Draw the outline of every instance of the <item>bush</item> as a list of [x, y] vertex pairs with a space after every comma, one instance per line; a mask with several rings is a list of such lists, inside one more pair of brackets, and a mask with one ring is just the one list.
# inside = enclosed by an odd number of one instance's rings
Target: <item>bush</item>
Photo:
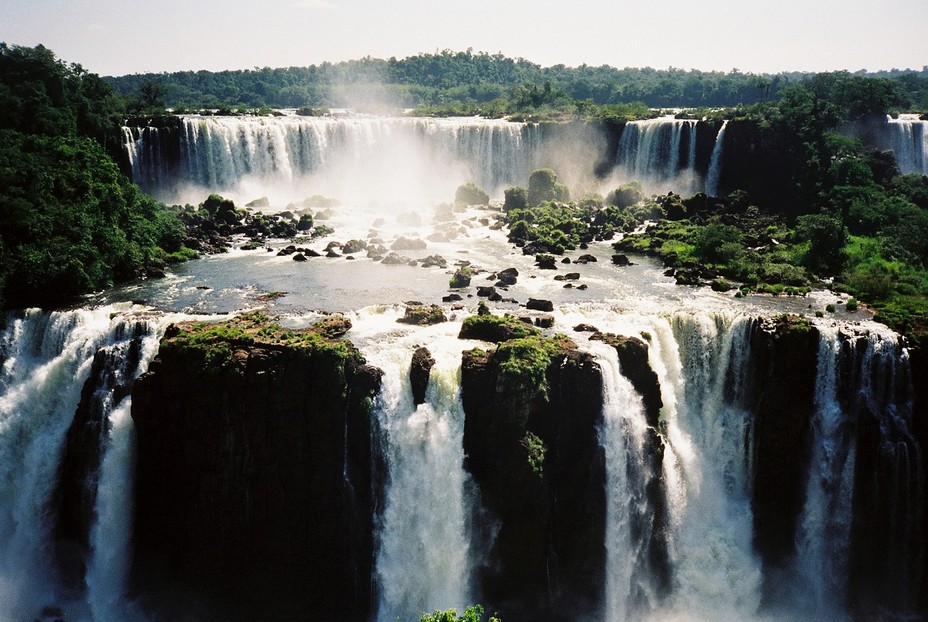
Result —
[[487, 205], [489, 202], [489, 195], [481, 188], [472, 182], [469, 182], [458, 187], [456, 191], [454, 203], [458, 206], [475, 205]]
[[556, 173], [551, 169], [539, 169], [532, 172], [529, 179], [527, 195], [527, 201], [529, 206], [536, 206], [547, 201], [560, 201], [565, 202], [569, 200], [569, 192], [563, 184], [559, 183]]
[[504, 192], [504, 204], [503, 209], [507, 212], [514, 210], [518, 210], [525, 209], [528, 205], [526, 189], [520, 186], [507, 188]]
[[622, 209], [632, 206], [644, 199], [641, 182], [634, 180], [621, 185], [608, 196], [606, 200], [608, 204], [615, 206]]

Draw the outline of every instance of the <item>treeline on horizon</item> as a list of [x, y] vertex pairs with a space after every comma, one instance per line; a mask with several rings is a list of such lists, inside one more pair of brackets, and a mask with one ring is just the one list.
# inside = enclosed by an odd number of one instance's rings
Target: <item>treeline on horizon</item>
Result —
[[386, 102], [401, 108], [419, 108], [425, 111], [467, 112], [503, 115], [541, 103], [562, 105], [578, 103], [597, 106], [639, 103], [649, 107], [720, 108], [774, 100], [784, 88], [824, 75], [884, 80], [905, 97], [904, 110], [928, 110], [928, 69], [872, 72], [789, 73], [763, 74], [676, 69], [630, 68], [618, 69], [607, 65], [570, 67], [559, 65], [544, 67], [523, 59], [494, 54], [444, 51], [433, 54], [421, 54], [401, 59], [363, 59], [301, 67], [248, 69], [213, 72], [205, 70], [138, 74], [104, 78], [120, 96], [131, 97], [147, 84], [156, 85], [167, 107], [188, 109], [251, 108], [353, 107]]

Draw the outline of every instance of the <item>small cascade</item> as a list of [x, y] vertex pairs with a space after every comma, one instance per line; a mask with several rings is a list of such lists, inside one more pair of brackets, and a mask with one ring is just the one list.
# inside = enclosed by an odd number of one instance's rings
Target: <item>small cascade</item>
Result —
[[696, 178], [696, 120], [684, 120], [668, 117], [626, 123], [619, 142], [615, 163], [627, 178], [641, 181], [646, 186], [661, 189], [672, 189], [679, 193], [685, 193], [694, 185]]
[[889, 130], [889, 148], [894, 151], [900, 171], [904, 174], [914, 173], [928, 176], [928, 121], [919, 119], [918, 115], [904, 114], [897, 118], [887, 117], [887, 122]]
[[885, 331], [842, 335], [841, 366], [839, 373], [839, 391], [842, 407], [856, 422], [856, 437], [851, 527], [848, 595], [852, 606], [858, 611], [892, 610], [904, 619], [919, 607], [923, 563], [926, 547], [923, 529], [926, 508], [923, 454], [914, 434], [911, 385], [907, 355], [895, 334]]
[[[463, 412], [460, 401], [460, 371], [462, 342], [455, 337], [460, 325], [449, 323], [424, 330], [430, 334], [414, 333], [396, 342], [390, 339], [379, 339], [362, 349], [368, 361], [384, 370], [382, 389], [375, 406], [383, 442], [382, 450], [387, 473], [383, 507], [381, 511], [375, 573], [379, 591], [378, 620], [417, 619], [423, 612], [456, 607], [460, 611], [469, 604], [471, 564], [469, 527], [470, 503], [465, 493], [468, 479], [463, 468]], [[423, 404], [414, 405], [410, 377], [410, 358], [414, 343], [427, 342], [435, 363], [431, 370]]]
[[590, 342], [589, 346], [602, 370], [603, 384], [603, 420], [600, 436], [605, 455], [606, 475], [606, 557], [605, 622], [620, 622], [637, 618], [638, 613], [635, 609], [636, 602], [654, 601], [648, 583], [648, 577], [640, 575], [646, 570], [647, 560], [643, 559], [647, 552], [647, 546], [642, 542], [648, 535], [639, 526], [648, 519], [640, 514], [647, 511], [645, 472], [645, 432], [646, 424], [643, 401], [630, 382], [622, 374], [615, 349], [602, 343]]
[[719, 182], [721, 174], [722, 159], [724, 144], [724, 138], [728, 120], [724, 120], [717, 135], [710, 159], [710, 163], [706, 179], [705, 191], [708, 196], [717, 196], [719, 191]]
[[[146, 367], [156, 348], [158, 327], [117, 314], [113, 307], [49, 313], [33, 310], [11, 319], [0, 340], [0, 518], [0, 619], [31, 619], [42, 605], [67, 605], [75, 619], [124, 619], [127, 614], [123, 609], [125, 567], [117, 568], [109, 579], [98, 581], [107, 568], [125, 564], [129, 549], [128, 525], [131, 521], [131, 486], [123, 487], [132, 477], [131, 461], [109, 455], [112, 448], [119, 454], [131, 454], [131, 427], [125, 424], [130, 399], [125, 399], [126, 373], [134, 377]], [[81, 601], [82, 586], [69, 580], [66, 568], [59, 567], [61, 551], [56, 551], [56, 519], [61, 520], [56, 505], [56, 488], [69, 429], [75, 425], [75, 406], [82, 402], [82, 391], [89, 400], [88, 410], [104, 427], [84, 450], [87, 461], [96, 453], [104, 456], [98, 470], [89, 470], [75, 494], [83, 495], [90, 507], [76, 510], [95, 526], [89, 535], [88, 594], [90, 601], [108, 600], [107, 613], [85, 611]], [[131, 343], [140, 339], [145, 343], [135, 365], [126, 353], [134, 347]], [[101, 365], [99, 374], [91, 375], [95, 362], [108, 361], [114, 365]], [[124, 527], [114, 533], [112, 520]], [[119, 352], [117, 356], [107, 357], [106, 352]], [[97, 488], [86, 495], [87, 486]]]
[[752, 323], [749, 319], [702, 315], [674, 315], [669, 321], [655, 320], [651, 359], [662, 385], [667, 445], [664, 456], [664, 475], [671, 522], [670, 553], [673, 570], [673, 592], [665, 614], [695, 620], [741, 620], [754, 617], [760, 604], [761, 568], [752, 546], [751, 495], [751, 416], [747, 407], [749, 391], [746, 375], [751, 357], [750, 342]]
[[[123, 128], [126, 150], [132, 165], [133, 179], [153, 195], [167, 199], [191, 186], [201, 192], [257, 192], [283, 188], [297, 194], [305, 186], [313, 188], [309, 193], [359, 200], [408, 200], [423, 194], [445, 200], [463, 180], [470, 180], [496, 194], [506, 185], [523, 184], [536, 163], [540, 146], [540, 130], [536, 125], [478, 118], [437, 119], [406, 117], [306, 117], [288, 115], [279, 117], [180, 117], [178, 130], [166, 138], [155, 127]], [[360, 196], [358, 185], [344, 181], [364, 178], [364, 187], [376, 190], [376, 194]]]

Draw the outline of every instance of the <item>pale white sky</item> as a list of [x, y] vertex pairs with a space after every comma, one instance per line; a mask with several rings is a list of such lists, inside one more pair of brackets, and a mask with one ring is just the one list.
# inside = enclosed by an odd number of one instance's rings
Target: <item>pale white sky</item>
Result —
[[547, 66], [555, 64], [696, 69], [755, 72], [920, 68], [928, 63], [928, 0], [658, 0], [539, 0], [511, 2], [484, 0], [230, 0], [223, 2], [164, 0], [144, 3], [137, 0], [3, 0], [0, 4], [0, 42], [31, 46], [42, 42], [66, 62], [75, 62], [100, 75], [203, 69], [210, 70], [300, 66], [372, 56], [386, 59], [445, 49], [499, 52]]

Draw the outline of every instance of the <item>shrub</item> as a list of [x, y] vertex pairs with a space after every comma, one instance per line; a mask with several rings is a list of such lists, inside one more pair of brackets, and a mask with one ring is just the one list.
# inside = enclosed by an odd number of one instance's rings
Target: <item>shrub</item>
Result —
[[524, 209], [528, 206], [527, 193], [526, 188], [519, 186], [507, 188], [504, 192], [504, 203], [503, 207], [504, 211], [508, 212], [512, 210]]
[[529, 180], [527, 196], [527, 201], [529, 206], [535, 206], [547, 201], [569, 201], [569, 192], [563, 184], [559, 183], [556, 173], [551, 169], [537, 169], [531, 174]]
[[489, 202], [489, 195], [481, 188], [472, 182], [468, 182], [457, 188], [454, 201], [455, 205], [463, 206], [470, 205], [487, 205]]

